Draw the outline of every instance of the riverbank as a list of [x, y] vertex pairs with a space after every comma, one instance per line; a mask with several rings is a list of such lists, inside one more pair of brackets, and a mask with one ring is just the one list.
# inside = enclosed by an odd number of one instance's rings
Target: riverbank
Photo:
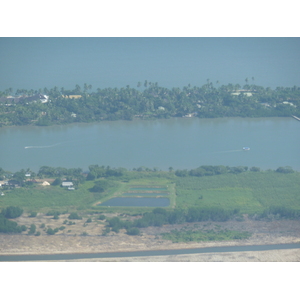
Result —
[[[268, 222], [247, 219], [243, 222], [231, 221], [222, 223], [220, 222], [206, 222], [177, 225], [167, 225], [160, 227], [151, 227], [143, 229], [141, 236], [129, 236], [122, 230], [117, 234], [113, 233], [107, 236], [101, 236], [99, 230], [98, 226], [87, 228], [88, 236], [72, 235], [63, 234], [50, 236], [46, 235], [37, 236], [0, 234], [0, 255], [33, 254], [86, 253], [123, 252], [153, 250], [178, 249], [188, 249], [210, 247], [233, 246], [256, 245], [283, 244], [300, 242], [300, 221], [292, 220], [284, 220]], [[72, 260], [70, 261], [146, 261], [150, 262], [159, 261], [251, 261], [288, 261], [293, 262], [300, 261], [300, 249], [290, 249], [286, 250], [254, 251], [237, 252], [192, 254], [143, 257], [104, 258]], [[177, 243], [161, 239], [160, 233], [169, 231], [173, 229], [179, 229], [185, 226], [191, 226], [198, 228], [220, 226], [225, 229], [238, 229], [242, 231], [246, 230], [251, 232], [252, 236], [246, 240], [220, 241]]]

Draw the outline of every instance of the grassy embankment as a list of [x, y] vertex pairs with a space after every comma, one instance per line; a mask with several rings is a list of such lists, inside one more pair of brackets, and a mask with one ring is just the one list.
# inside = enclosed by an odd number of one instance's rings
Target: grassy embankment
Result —
[[113, 184], [109, 189], [102, 193], [93, 193], [88, 190], [94, 185], [94, 181], [87, 181], [79, 186], [75, 191], [69, 191], [61, 187], [55, 186], [38, 186], [30, 188], [19, 188], [9, 191], [4, 191], [5, 195], [0, 197], [0, 209], [11, 205], [18, 206], [29, 212], [32, 211], [47, 212], [48, 210], [69, 211], [78, 210], [83, 211], [129, 213], [141, 213], [146, 211], [150, 211], [154, 208], [130, 207], [114, 207], [96, 206], [95, 203], [104, 202], [113, 197], [119, 197], [124, 193], [129, 191], [131, 185], [163, 186], [167, 187], [169, 194], [171, 204], [169, 208], [178, 208], [187, 209], [191, 207], [207, 208], [214, 207], [224, 208], [226, 210], [239, 209], [241, 213], [260, 213], [265, 209], [271, 206], [283, 206], [290, 209], [300, 210], [300, 173], [282, 174], [271, 171], [259, 172], [248, 172], [250, 171], [238, 174], [227, 174], [211, 176], [197, 177], [178, 177], [174, 176], [173, 178], [155, 177], [129, 180], [126, 182], [112, 180]]

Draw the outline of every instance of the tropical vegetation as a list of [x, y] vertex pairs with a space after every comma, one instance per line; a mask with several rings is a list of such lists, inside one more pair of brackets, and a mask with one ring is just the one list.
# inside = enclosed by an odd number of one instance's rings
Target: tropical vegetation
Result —
[[[13, 94], [13, 89], [8, 89], [0, 93], [0, 126], [17, 125], [31, 125], [46, 126], [56, 124], [65, 124], [77, 122], [96, 122], [104, 120], [131, 120], [135, 118], [147, 119], [192, 116], [203, 118], [228, 117], [285, 117], [293, 115], [300, 115], [300, 87], [279, 87], [275, 89], [254, 85], [254, 77], [250, 85], [247, 78], [245, 86], [234, 84], [220, 85], [218, 81], [215, 85], [208, 79], [206, 83], [200, 87], [188, 85], [182, 88], [176, 87], [170, 89], [159, 86], [158, 83], [151, 83], [146, 80], [143, 84], [139, 82], [136, 89], [128, 86], [120, 88], [98, 88], [92, 93], [92, 85], [84, 84], [83, 89], [77, 84], [73, 90], [55, 87], [50, 89], [29, 90], [19, 89]], [[45, 94], [49, 97], [47, 102], [25, 100], [38, 93]], [[7, 98], [5, 96], [15, 97], [16, 101]]]

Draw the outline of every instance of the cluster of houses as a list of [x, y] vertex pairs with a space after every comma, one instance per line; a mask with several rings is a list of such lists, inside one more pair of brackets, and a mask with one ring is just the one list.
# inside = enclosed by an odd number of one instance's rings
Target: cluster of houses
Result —
[[[0, 181], [0, 188], [5, 187], [11, 188], [20, 187], [19, 185], [19, 181], [12, 179], [8, 180]], [[72, 182], [62, 182], [61, 185], [61, 187], [67, 188], [69, 190], [75, 190], [74, 185]], [[47, 181], [42, 181], [44, 182], [40, 182], [40, 185], [43, 186], [50, 186], [50, 183]], [[1, 196], [4, 196], [4, 192], [0, 193]], [[34, 180], [32, 181], [38, 183], [36, 180]]]
[[14, 97], [10, 96], [6, 97], [0, 97], [0, 104], [12, 105], [15, 104], [20, 103], [27, 104], [40, 101], [42, 103], [47, 103], [49, 100], [49, 96], [41, 94], [35, 94], [37, 95], [29, 96], [24, 96]]
[[249, 97], [251, 97], [253, 95], [253, 91], [251, 90], [239, 89], [241, 90], [237, 90], [231, 93], [231, 95], [235, 95], [237, 96], [241, 94], [245, 95]]

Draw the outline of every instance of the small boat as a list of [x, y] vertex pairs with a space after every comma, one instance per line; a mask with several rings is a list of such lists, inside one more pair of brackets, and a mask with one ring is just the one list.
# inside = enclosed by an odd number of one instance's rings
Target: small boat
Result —
[[248, 147], [243, 147], [243, 150], [250, 150], [250, 148]]

